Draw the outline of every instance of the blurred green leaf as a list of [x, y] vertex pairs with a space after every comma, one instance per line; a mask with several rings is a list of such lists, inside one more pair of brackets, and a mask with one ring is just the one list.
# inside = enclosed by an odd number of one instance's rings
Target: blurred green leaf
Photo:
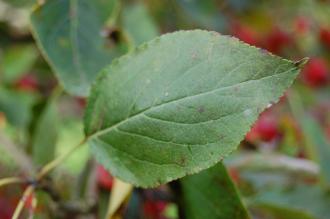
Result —
[[266, 191], [261, 192], [249, 201], [251, 207], [258, 207], [266, 210], [270, 212], [278, 218], [285, 219], [329, 219], [330, 215], [330, 196], [325, 191], [320, 188], [315, 186], [300, 185], [290, 189], [276, 188], [269, 189]]
[[33, 45], [24, 45], [22, 46], [13, 46], [6, 49], [4, 53], [0, 64], [1, 80], [2, 81], [6, 83], [12, 83], [19, 79], [21, 76], [29, 71], [37, 59], [38, 55], [38, 51], [36, 49]]
[[123, 18], [123, 27], [129, 37], [132, 41], [135, 46], [139, 45], [156, 37], [160, 34], [157, 27], [152, 18], [149, 14], [145, 5], [140, 3], [141, 4], [137, 4], [129, 5], [124, 8], [123, 15], [122, 20]]
[[0, 0], [7, 3], [11, 5], [11, 6], [18, 7], [27, 7], [31, 6], [36, 3], [36, 0]]
[[55, 155], [56, 144], [57, 142], [59, 124], [58, 123], [58, 113], [56, 107], [56, 103], [52, 101], [46, 105], [42, 113], [37, 122], [33, 137], [32, 150], [32, 156], [33, 160], [37, 165], [41, 166], [47, 163], [53, 159]]
[[219, 31], [224, 30], [227, 24], [227, 20], [225, 16], [221, 13], [220, 9], [222, 4], [224, 4], [220, 1], [216, 0], [202, 0], [204, 1], [196, 0], [176, 0], [183, 10], [187, 16], [186, 20], [191, 22], [192, 21], [205, 28], [208, 28], [212, 30], [216, 30]]
[[[56, 147], [56, 155], [59, 156], [65, 153], [69, 150], [72, 145], [77, 145], [84, 138], [83, 131], [83, 126], [82, 121], [72, 118], [66, 121], [61, 121], [59, 128], [58, 140]], [[87, 162], [90, 154], [89, 147], [82, 146], [70, 156], [70, 159], [68, 159], [61, 164], [62, 168], [69, 173], [74, 174], [78, 174], [83, 169]]]
[[321, 178], [324, 184], [330, 188], [330, 144], [325, 135], [319, 123], [315, 119], [310, 116], [312, 115], [308, 115], [302, 110], [304, 109], [302, 105], [301, 99], [298, 93], [292, 91], [290, 94], [289, 99], [292, 111], [297, 120], [300, 124], [303, 132], [304, 139], [305, 137], [308, 156], [314, 160], [319, 163], [320, 167]]
[[304, 134], [304, 138], [305, 137], [307, 141], [307, 145], [312, 158], [313, 159], [319, 163], [321, 171], [322, 176], [321, 177], [327, 185], [328, 186], [330, 186], [330, 144], [327, 140], [320, 125], [317, 121], [308, 115], [306, 115], [302, 118], [300, 118], [300, 122], [301, 122]]
[[88, 0], [57, 0], [55, 1], [48, 1], [34, 10], [31, 17], [33, 32], [39, 46], [58, 77], [60, 82], [69, 93], [78, 96], [84, 96], [88, 95], [90, 86], [98, 73], [105, 65], [109, 64], [114, 57], [118, 54], [115, 43], [106, 38], [109, 36], [102, 36], [102, 32], [105, 24], [116, 11], [118, 2], [117, 0], [96, 0], [92, 1]]
[[183, 204], [186, 218], [193, 219], [199, 219], [203, 218], [212, 219], [245, 219], [250, 218], [245, 208], [241, 202], [239, 195], [225, 167], [221, 162], [215, 166], [206, 170], [205, 170], [198, 174], [186, 177], [181, 180], [183, 196]]
[[21, 129], [24, 129], [29, 123], [31, 119], [32, 113], [32, 109], [33, 105], [37, 99], [35, 95], [28, 93], [21, 92], [17, 91], [14, 91], [0, 87], [0, 112], [4, 113], [8, 121], [13, 125]]
[[235, 10], [241, 11], [247, 9], [248, 9], [252, 6], [255, 6], [256, 1], [254, 0], [227, 0], [227, 2], [231, 8], [232, 7]]
[[315, 163], [309, 160], [300, 158], [291, 157], [277, 153], [273, 153], [267, 152], [261, 153], [242, 153], [228, 157], [225, 161], [226, 165], [234, 168], [240, 170], [250, 170], [270, 172], [277, 171], [284, 173], [289, 173], [297, 175], [312, 177], [318, 176], [319, 172], [319, 166]]
[[170, 204], [172, 203], [166, 205], [166, 209], [164, 211], [164, 216], [169, 219], [178, 219], [178, 208], [176, 204]]

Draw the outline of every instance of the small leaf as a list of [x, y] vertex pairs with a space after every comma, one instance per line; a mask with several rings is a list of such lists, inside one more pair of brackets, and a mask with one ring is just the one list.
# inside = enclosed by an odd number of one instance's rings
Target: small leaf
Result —
[[58, 134], [58, 116], [56, 107], [55, 103], [52, 101], [46, 105], [45, 108], [37, 122], [35, 131], [33, 136], [32, 149], [32, 154], [33, 160], [36, 164], [40, 166], [44, 165], [49, 162], [54, 158], [55, 153]]
[[304, 109], [302, 105], [301, 99], [299, 94], [295, 92], [291, 92], [289, 96], [289, 102], [291, 106], [292, 111], [297, 120], [300, 124], [303, 132], [303, 136], [306, 142], [306, 151], [308, 156], [319, 164], [322, 183], [327, 187], [330, 188], [330, 144], [323, 132], [321, 127], [316, 120], [309, 115], [308, 115], [302, 110]]
[[133, 52], [115, 61], [101, 73], [92, 90], [85, 116], [85, 131], [96, 157], [114, 176], [138, 186], [148, 187], [158, 185], [211, 167], [233, 151], [244, 137], [258, 116], [270, 103], [274, 103], [291, 84], [299, 72], [299, 68], [295, 63], [285, 60], [243, 43], [234, 38], [222, 36], [215, 32], [197, 30], [193, 31], [181, 31], [165, 35], [139, 47]]
[[109, 43], [101, 34], [103, 26], [116, 8], [117, 0], [96, 0], [92, 1], [88, 0], [57, 0], [55, 1], [48, 1], [34, 10], [32, 14], [31, 19], [34, 35], [42, 51], [60, 80], [66, 90], [73, 95], [84, 96], [88, 95], [90, 86], [99, 71], [115, 57], [116, 49], [110, 47]]
[[152, 19], [152, 18], [148, 13], [147, 8], [142, 4], [133, 4], [135, 5], [131, 5], [127, 6], [123, 12], [123, 27], [129, 37], [134, 45], [139, 45], [156, 37], [159, 35], [159, 32], [156, 25]]
[[269, 212], [271, 212], [274, 216], [279, 217], [285, 219], [328, 219], [330, 215], [330, 210], [329, 206], [330, 200], [329, 196], [322, 190], [318, 187], [314, 186], [299, 185], [291, 189], [268, 188], [267, 191], [261, 192], [248, 202], [251, 203], [251, 207], [256, 207], [267, 210]]
[[2, 72], [0, 80], [4, 81], [6, 83], [13, 83], [21, 77], [21, 76], [29, 71], [35, 62], [38, 56], [38, 54], [37, 49], [33, 46], [29, 45], [26, 45], [22, 46], [17, 46], [11, 47], [4, 51], [3, 57], [0, 63], [0, 71]]
[[183, 195], [183, 204], [185, 212], [185, 217], [191, 219], [198, 219], [202, 218], [215, 219], [248, 219], [249, 216], [245, 208], [241, 202], [239, 195], [223, 164], [221, 163], [198, 174], [186, 177], [181, 180]]
[[23, 130], [29, 125], [32, 115], [32, 108], [38, 98], [35, 95], [24, 92], [15, 91], [0, 87], [0, 112], [3, 112], [5, 115], [7, 120], [13, 125]]
[[204, 1], [196, 0], [176, 0], [177, 3], [180, 8], [182, 8], [183, 12], [184, 13], [180, 12], [186, 17], [187, 17], [187, 21], [190, 22], [196, 23], [200, 26], [214, 30], [223, 30], [225, 29], [228, 22], [227, 23], [227, 19], [224, 14], [224, 13], [219, 12], [220, 4], [224, 4], [219, 1], [215, 0], [202, 0]]

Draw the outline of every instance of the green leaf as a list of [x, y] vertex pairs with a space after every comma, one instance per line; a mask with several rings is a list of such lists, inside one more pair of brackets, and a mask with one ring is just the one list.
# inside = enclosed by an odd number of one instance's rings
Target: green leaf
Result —
[[181, 180], [183, 195], [183, 205], [185, 212], [185, 217], [191, 219], [199, 219], [203, 218], [214, 219], [246, 219], [250, 218], [245, 208], [241, 202], [239, 195], [223, 164], [221, 163], [198, 174], [186, 177]]
[[54, 158], [57, 140], [58, 134], [58, 115], [55, 102], [51, 101], [45, 108], [40, 117], [37, 123], [33, 138], [32, 149], [32, 154], [33, 160], [37, 165], [41, 166], [49, 162]]
[[[58, 139], [56, 147], [56, 156], [60, 156], [63, 154], [67, 153], [70, 148], [68, 145], [75, 145], [79, 144], [82, 138], [84, 137], [83, 126], [81, 119], [71, 117], [70, 119], [62, 120], [59, 128], [59, 132]], [[75, 175], [79, 174], [79, 173], [86, 164], [90, 156], [90, 152], [88, 147], [83, 146], [78, 149], [70, 157], [70, 159], [68, 159], [62, 163], [61, 162], [61, 167], [68, 173]]]
[[306, 143], [306, 150], [309, 157], [317, 162], [320, 166], [321, 179], [325, 186], [330, 187], [330, 144], [325, 135], [320, 124], [313, 118], [309, 115], [308, 115], [302, 110], [304, 109], [302, 105], [301, 99], [298, 93], [292, 91], [289, 96], [289, 100], [293, 113], [296, 118], [296, 120], [300, 123]]
[[0, 76], [3, 81], [7, 83], [12, 83], [19, 79], [21, 76], [29, 71], [35, 62], [38, 56], [38, 53], [35, 47], [30, 45], [25, 45], [23, 46], [18, 46], [10, 47], [4, 52], [3, 57], [0, 64], [1, 72], [2, 72], [1, 76]]
[[135, 5], [131, 5], [127, 6], [123, 12], [123, 27], [129, 37], [134, 45], [139, 45], [156, 37], [159, 35], [159, 32], [156, 25], [152, 19], [152, 18], [148, 13], [147, 8], [142, 4], [133, 4]]
[[177, 0], [178, 5], [183, 9], [183, 15], [186, 15], [186, 20], [190, 22], [193, 22], [203, 27], [208, 28], [215, 30], [224, 30], [227, 24], [227, 19], [224, 15], [224, 14], [219, 11], [219, 9], [223, 3], [219, 1], [215, 0], [202, 0], [204, 1], [196, 0]]
[[0, 87], [0, 112], [3, 112], [5, 115], [7, 120], [13, 125], [23, 130], [27, 127], [30, 122], [32, 115], [32, 108], [36, 101], [37, 97], [34, 95], [22, 92], [16, 91], [14, 91]]
[[249, 201], [252, 207], [258, 207], [266, 210], [270, 212], [274, 215], [282, 219], [328, 219], [330, 214], [330, 210], [329, 206], [330, 200], [330, 196], [318, 187], [314, 186], [299, 185], [291, 189], [268, 188], [267, 191], [262, 192], [257, 195]]
[[301, 64], [288, 61], [272, 55], [262, 50], [247, 45], [234, 38], [223, 36], [215, 32], [195, 30], [193, 31], [181, 31], [165, 35], [139, 47], [133, 52], [115, 61], [101, 73], [92, 90], [85, 116], [85, 131], [97, 160], [107, 167], [114, 176], [138, 186], [148, 187], [158, 185], [213, 166], [236, 148], [258, 116], [270, 103], [274, 103], [291, 84], [298, 73]]
[[88, 95], [90, 86], [97, 74], [105, 65], [109, 64], [118, 51], [102, 36], [102, 29], [106, 21], [116, 8], [118, 1], [114, 0], [96, 0], [92, 1], [88, 0], [56, 0], [48, 1], [34, 10], [31, 17], [32, 27], [37, 42], [43, 53], [57, 75], [61, 83], [68, 92], [74, 95], [83, 96]]

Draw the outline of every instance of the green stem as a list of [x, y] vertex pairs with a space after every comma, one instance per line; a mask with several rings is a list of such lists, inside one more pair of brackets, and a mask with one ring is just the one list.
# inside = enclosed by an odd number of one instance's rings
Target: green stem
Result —
[[39, 180], [41, 179], [51, 171], [54, 169], [64, 161], [79, 148], [85, 143], [87, 139], [85, 137], [81, 142], [72, 148], [68, 151], [47, 164], [41, 169], [37, 175], [37, 180]]

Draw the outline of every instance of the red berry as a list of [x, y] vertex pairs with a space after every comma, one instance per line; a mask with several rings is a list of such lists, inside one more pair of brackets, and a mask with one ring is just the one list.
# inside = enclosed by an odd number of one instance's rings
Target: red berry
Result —
[[278, 28], [274, 28], [266, 38], [265, 41], [265, 48], [271, 52], [277, 54], [281, 53], [285, 47], [289, 46], [292, 42], [292, 39], [290, 35], [282, 30]]
[[78, 97], [76, 99], [78, 103], [78, 105], [82, 108], [84, 108], [86, 105], [86, 98]]
[[9, 198], [0, 197], [0, 218], [3, 219], [10, 219], [14, 211], [15, 207], [15, 205], [14, 204], [9, 202], [8, 199]]
[[146, 201], [143, 206], [143, 210], [145, 215], [148, 219], [159, 219], [163, 218], [162, 215], [167, 205], [167, 203], [163, 201]]
[[251, 45], [256, 45], [257, 43], [256, 35], [254, 31], [250, 28], [248, 26], [244, 26], [237, 23], [236, 23], [232, 25], [231, 30], [231, 34], [236, 37], [242, 41], [247, 43]]
[[34, 76], [36, 75], [29, 74], [25, 74], [27, 75], [23, 75], [16, 83], [16, 85], [17, 89], [27, 91], [36, 91], [38, 88], [38, 82], [36, 77]]
[[102, 165], [98, 165], [97, 168], [97, 180], [100, 187], [104, 189], [111, 190], [113, 183], [113, 179], [111, 175], [109, 173]]
[[306, 33], [309, 29], [310, 28], [310, 24], [309, 20], [305, 17], [299, 16], [301, 17], [297, 17], [294, 22], [295, 29], [297, 33], [302, 34]]
[[304, 69], [303, 70], [302, 76], [305, 82], [309, 85], [313, 87], [318, 87], [326, 84], [327, 83], [329, 78], [327, 66], [326, 62], [323, 59], [319, 58], [312, 58], [306, 65]]
[[274, 117], [268, 116], [267, 114], [263, 114], [254, 125], [250, 131], [246, 136], [246, 140], [252, 142], [260, 140], [264, 141], [269, 142], [277, 138], [280, 134], [277, 122]]
[[319, 33], [319, 37], [320, 41], [323, 45], [329, 49], [330, 49], [330, 28], [321, 28]]
[[330, 140], [330, 125], [328, 125], [325, 129], [325, 134], [328, 140]]
[[247, 134], [246, 133], [245, 139], [250, 142], [254, 142], [259, 140], [259, 134], [256, 128], [256, 126], [255, 124]]

